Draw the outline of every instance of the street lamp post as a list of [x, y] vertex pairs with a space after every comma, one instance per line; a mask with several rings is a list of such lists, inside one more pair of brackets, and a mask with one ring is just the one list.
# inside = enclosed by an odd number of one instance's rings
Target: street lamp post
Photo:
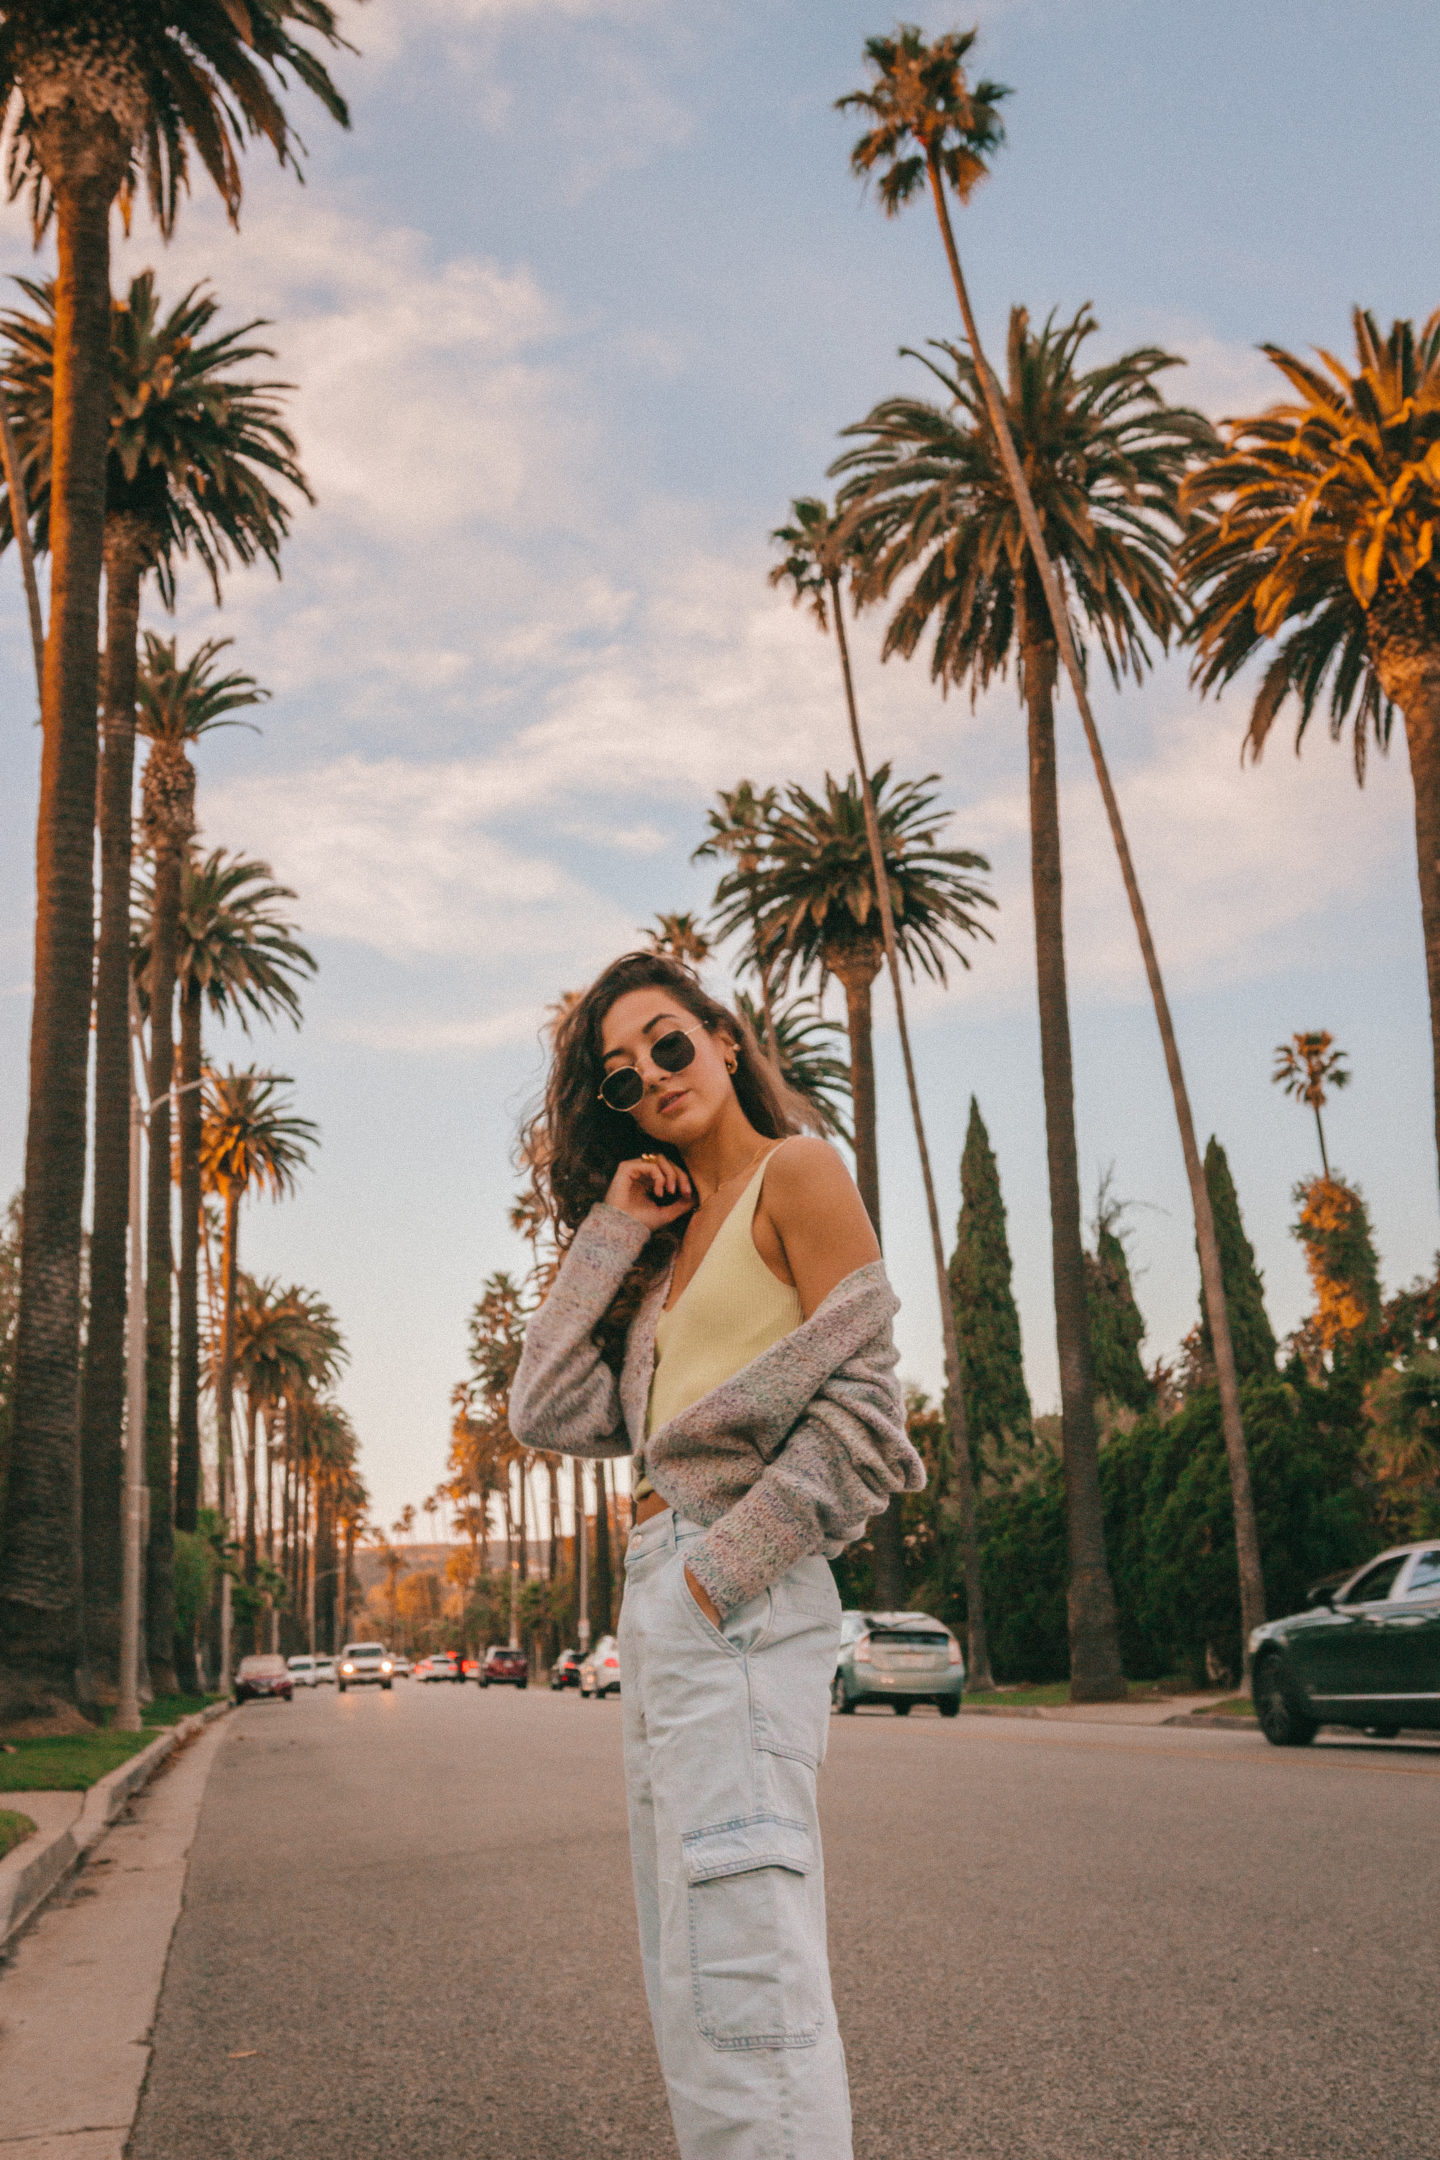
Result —
[[585, 1499], [583, 1462], [577, 1458], [575, 1464], [574, 1489], [575, 1528], [578, 1576], [578, 1617], [577, 1626], [578, 1646], [582, 1654], [588, 1650], [590, 1639], [588, 1576], [588, 1530]]
[[130, 1275], [127, 1314], [126, 1367], [126, 1415], [122, 1525], [122, 1595], [118, 1701], [115, 1716], [116, 1729], [132, 1733], [141, 1730], [140, 1677], [140, 1646], [142, 1627], [142, 1531], [146, 1491], [144, 1455], [145, 1358], [143, 1283], [143, 1186], [142, 1141], [144, 1114], [132, 1074], [130, 1107], [129, 1212]]

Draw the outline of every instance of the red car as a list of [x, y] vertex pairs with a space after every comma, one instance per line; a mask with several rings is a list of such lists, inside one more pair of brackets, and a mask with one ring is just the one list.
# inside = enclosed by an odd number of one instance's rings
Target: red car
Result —
[[234, 1699], [237, 1704], [253, 1699], [276, 1698], [293, 1701], [293, 1680], [284, 1657], [269, 1654], [247, 1656], [241, 1660], [236, 1672], [234, 1684]]
[[511, 1684], [524, 1691], [528, 1684], [528, 1662], [523, 1651], [500, 1645], [492, 1645], [487, 1648], [480, 1673], [481, 1688], [494, 1684]]

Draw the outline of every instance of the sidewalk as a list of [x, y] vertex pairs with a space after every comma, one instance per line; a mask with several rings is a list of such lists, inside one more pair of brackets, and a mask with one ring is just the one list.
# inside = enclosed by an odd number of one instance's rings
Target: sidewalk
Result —
[[[135, 1819], [114, 1824], [75, 1881], [60, 1891], [13, 1945], [0, 1980], [0, 2148], [7, 2160], [122, 2160], [149, 2061], [150, 2035], [207, 1776], [228, 1727], [206, 1729], [136, 1804]], [[60, 2047], [59, 2035], [83, 2036], [83, 2045]], [[45, 1796], [80, 1803], [91, 1795]]]

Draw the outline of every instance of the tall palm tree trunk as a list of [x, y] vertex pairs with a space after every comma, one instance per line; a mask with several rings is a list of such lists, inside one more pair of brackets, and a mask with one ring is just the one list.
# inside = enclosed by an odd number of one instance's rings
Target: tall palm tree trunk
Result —
[[258, 1454], [257, 1442], [259, 1419], [259, 1407], [253, 1395], [247, 1390], [245, 1459], [246, 1475], [246, 1496], [243, 1541], [243, 1571], [247, 1584], [253, 1585], [256, 1580], [258, 1552], [257, 1520]]
[[855, 1180], [878, 1240], [882, 1242], [871, 989], [875, 971], [870, 965], [837, 957], [829, 962], [832, 971], [840, 978], [845, 995], [851, 1083]]
[[216, 1392], [219, 1509], [224, 1526], [231, 1527], [234, 1502], [233, 1456], [234, 1385], [234, 1341], [238, 1270], [239, 1188], [233, 1187], [226, 1192], [221, 1273], [221, 1320]]
[[[893, 898], [885, 866], [882, 840], [858, 716], [839, 577], [831, 575], [830, 588], [854, 758], [861, 785], [867, 835], [913, 1123], [925, 1192], [941, 1317], [948, 1429], [959, 1510], [961, 1553], [967, 1604], [967, 1680], [972, 1693], [992, 1690], [978, 1533], [975, 1486], [952, 1296], [929, 1151], [910, 1043], [894, 922]], [[903, 1538], [900, 1533], [898, 1496], [893, 1496], [885, 1515], [896, 1518], [886, 1562], [900, 1565], [899, 1597], [903, 1599]]]
[[1422, 619], [1412, 591], [1385, 607], [1388, 620], [1380, 621], [1383, 598], [1372, 608], [1368, 642], [1383, 690], [1399, 708], [1404, 718], [1413, 789], [1418, 875], [1432, 1037], [1432, 1080], [1437, 1159], [1440, 1163], [1440, 660], [1430, 628]]
[[69, 104], [49, 108], [36, 122], [36, 148], [56, 193], [57, 223], [51, 507], [51, 617], [45, 659], [28, 1114], [12, 1433], [0, 1578], [0, 1708], [18, 1714], [72, 1696], [83, 1651], [79, 1434], [80, 1254], [85, 1171], [93, 932], [93, 850], [97, 749], [99, 607], [110, 396], [109, 213], [129, 149], [116, 128], [85, 126], [88, 117]]
[[97, 795], [101, 890], [94, 984], [95, 1085], [88, 1321], [80, 1407], [80, 1453], [87, 1655], [94, 1683], [108, 1692], [118, 1657], [121, 1546], [131, 1082], [130, 1007], [130, 923], [137, 642], [141, 584], [146, 554], [138, 520], [111, 517], [105, 527], [105, 649], [103, 679], [103, 746]]
[[173, 1377], [170, 1098], [174, 1077], [175, 962], [180, 901], [180, 855], [163, 841], [156, 848], [154, 922], [149, 980], [150, 1024], [149, 1086], [151, 1099], [146, 1198], [146, 1473], [151, 1502], [146, 1575], [147, 1644], [152, 1679], [158, 1693], [174, 1692], [173, 1651], [174, 1632], [172, 1419], [171, 1394]]
[[927, 161], [931, 188], [959, 306], [1007, 478], [1043, 590], [1057, 646], [1073, 690], [1100, 789], [1146, 973], [1167, 1070], [1192, 1205], [1206, 1311], [1210, 1323], [1232, 1498], [1242, 1621], [1242, 1657], [1248, 1679], [1251, 1630], [1265, 1621], [1264, 1582], [1235, 1361], [1214, 1219], [1171, 1013], [1117, 798], [1094, 718], [1064, 599], [1033, 500], [1011, 435], [1000, 389], [981, 345], [959, 259], [938, 164], [932, 154]]
[[1052, 1243], [1052, 1263], [1060, 1380], [1070, 1574], [1068, 1597], [1072, 1697], [1077, 1700], [1110, 1700], [1124, 1695], [1114, 1597], [1106, 1562], [1085, 1280], [1064, 939], [1061, 847], [1053, 701], [1057, 657], [1049, 641], [1028, 639], [1023, 649], [1028, 726], [1031, 861]]
[[180, 1000], [179, 1049], [179, 1086], [176, 1102], [178, 1136], [179, 1234], [177, 1295], [175, 1520], [177, 1529], [195, 1531], [201, 1495], [201, 1463], [199, 1417], [201, 1370], [199, 1290], [202, 1205], [200, 1156], [203, 1115], [200, 1086], [203, 1059], [202, 1000], [198, 986], [187, 983]]
[[[883, 1243], [879, 1179], [871, 988], [875, 970], [853, 956], [837, 956], [829, 965], [840, 978], [845, 995], [850, 1056], [853, 1144], [856, 1184], [879, 1242]], [[881, 1610], [899, 1610], [905, 1603], [903, 1528], [894, 1502], [871, 1521], [869, 1534], [874, 1563], [873, 1600]]]

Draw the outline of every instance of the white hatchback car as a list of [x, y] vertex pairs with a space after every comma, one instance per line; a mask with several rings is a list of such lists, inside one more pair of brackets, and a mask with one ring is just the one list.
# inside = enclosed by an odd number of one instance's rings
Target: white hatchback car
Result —
[[[287, 1658], [287, 1666], [295, 1686], [312, 1688], [322, 1683], [319, 1670], [320, 1660], [307, 1654]], [[329, 1677], [333, 1677], [333, 1668]]]

